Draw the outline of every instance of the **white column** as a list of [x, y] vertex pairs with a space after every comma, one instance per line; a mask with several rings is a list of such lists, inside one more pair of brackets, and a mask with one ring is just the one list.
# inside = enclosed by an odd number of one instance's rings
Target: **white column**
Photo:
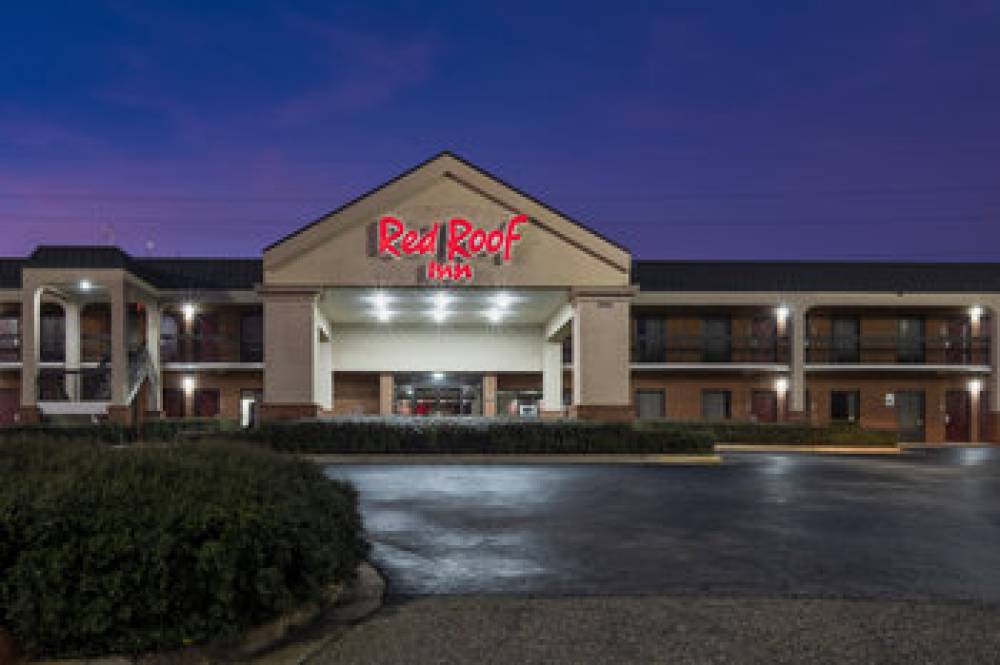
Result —
[[803, 417], [806, 409], [805, 398], [805, 344], [806, 338], [805, 307], [796, 304], [791, 310], [789, 314], [791, 328], [790, 343], [790, 371], [788, 397], [789, 405], [788, 411], [792, 420]]
[[111, 405], [116, 406], [125, 406], [128, 390], [128, 362], [127, 343], [128, 335], [127, 326], [126, 295], [124, 281], [106, 284], [110, 295], [111, 317]]
[[542, 411], [552, 415], [562, 413], [563, 374], [562, 351], [562, 342], [542, 340], [542, 382], [543, 386]]
[[80, 314], [81, 308], [80, 303], [67, 301], [63, 303], [64, 319], [64, 334], [65, 338], [64, 345], [65, 350], [64, 365], [67, 372], [65, 379], [66, 392], [70, 401], [79, 401], [81, 397], [81, 378], [79, 373], [81, 358]]
[[[991, 420], [1000, 417], [1000, 307], [992, 308], [986, 333], [989, 337], [989, 350], [991, 371], [986, 388], [989, 392], [990, 402], [987, 409], [998, 416], [991, 416]], [[993, 440], [1000, 436], [1000, 432], [996, 432]]]
[[150, 300], [145, 302], [146, 322], [146, 345], [150, 363], [150, 374], [147, 386], [146, 410], [150, 412], [162, 412], [162, 392], [160, 358], [160, 341], [162, 314], [159, 304], [154, 301]]
[[37, 378], [40, 355], [39, 344], [41, 289], [33, 284], [24, 284], [22, 295], [21, 322], [21, 357], [22, 361], [21, 384], [21, 407], [35, 407], [37, 403]]

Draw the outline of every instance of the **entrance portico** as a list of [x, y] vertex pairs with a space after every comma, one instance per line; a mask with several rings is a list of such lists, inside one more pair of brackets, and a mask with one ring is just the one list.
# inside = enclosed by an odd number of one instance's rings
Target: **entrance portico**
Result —
[[[377, 377], [378, 412], [386, 415], [432, 404], [440, 411], [453, 410], [428, 384], [424, 402], [400, 395], [395, 385], [421, 386], [412, 377], [461, 377], [460, 386], [479, 385], [466, 400], [458, 390], [458, 411], [496, 415], [498, 402], [512, 404], [504, 392], [504, 375], [535, 377], [534, 404], [525, 412], [607, 419], [631, 417], [628, 362], [631, 257], [626, 250], [446, 152], [379, 189], [326, 216], [265, 250], [262, 294], [266, 335], [263, 419], [357, 412], [356, 400], [338, 400], [337, 377], [361, 374]], [[571, 345], [572, 398], [564, 401], [564, 345]]]

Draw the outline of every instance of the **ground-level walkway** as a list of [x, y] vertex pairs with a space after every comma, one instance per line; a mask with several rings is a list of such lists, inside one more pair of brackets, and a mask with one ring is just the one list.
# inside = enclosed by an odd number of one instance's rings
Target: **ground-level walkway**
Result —
[[764, 665], [813, 663], [874, 664], [938, 663], [979, 665], [1000, 662], [1000, 612], [964, 604], [816, 600], [638, 597], [533, 598], [531, 597], [424, 597], [391, 604], [367, 622], [353, 628], [309, 663], [313, 665], [537, 664], [602, 665], [623, 663], [706, 664], [758, 663]]

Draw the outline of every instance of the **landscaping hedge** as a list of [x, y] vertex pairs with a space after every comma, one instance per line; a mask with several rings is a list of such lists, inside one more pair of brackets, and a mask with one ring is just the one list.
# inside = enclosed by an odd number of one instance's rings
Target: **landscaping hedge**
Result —
[[149, 442], [172, 442], [208, 434], [240, 432], [240, 426], [237, 420], [214, 418], [163, 418], [144, 421], [139, 427], [138, 436], [140, 441]]
[[328, 584], [349, 577], [366, 553], [356, 493], [351, 486], [327, 479], [317, 465], [248, 446], [183, 445], [162, 449], [112, 449], [105, 446], [33, 442], [0, 446], [0, 622], [34, 655], [56, 656], [134, 653], [235, 638], [248, 628], [321, 596]]
[[687, 431], [708, 431], [716, 443], [789, 444], [818, 444], [876, 446], [895, 446], [899, 440], [896, 431], [865, 429], [850, 425], [815, 426], [793, 423], [720, 422], [713, 423], [649, 420], [637, 422], [637, 427], [644, 430], [668, 433], [674, 435]]
[[689, 429], [668, 432], [638, 429], [629, 424], [564, 421], [525, 421], [405, 419], [359, 419], [313, 420], [266, 424], [253, 436], [277, 450], [316, 453], [507, 453], [515, 454], [712, 453], [714, 441], [704, 430]]
[[43, 424], [10, 426], [0, 427], [0, 444], [61, 442], [96, 443], [105, 443], [118, 444], [126, 442], [129, 438], [129, 432], [119, 425], [108, 423], [71, 425], [49, 425]]

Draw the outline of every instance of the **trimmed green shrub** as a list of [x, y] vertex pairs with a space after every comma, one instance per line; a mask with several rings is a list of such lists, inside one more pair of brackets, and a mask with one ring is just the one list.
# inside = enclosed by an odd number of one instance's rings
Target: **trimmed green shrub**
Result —
[[761, 423], [728, 421], [724, 422], [680, 422], [661, 420], [647, 420], [637, 422], [638, 429], [675, 434], [686, 431], [708, 431], [716, 443], [789, 444], [819, 444], [881, 446], [895, 446], [898, 439], [896, 431], [865, 429], [851, 425], [812, 426], [798, 423]]
[[139, 441], [150, 442], [172, 442], [204, 435], [239, 432], [240, 428], [238, 421], [229, 419], [211, 418], [165, 418], [146, 420], [139, 426], [138, 435]]
[[525, 421], [434, 419], [374, 419], [360, 418], [267, 423], [252, 436], [277, 450], [316, 453], [507, 453], [515, 454], [712, 453], [714, 442], [706, 432], [692, 429], [674, 432], [639, 430], [626, 423], [594, 423], [571, 421]]
[[247, 629], [319, 597], [329, 584], [349, 577], [366, 553], [355, 490], [348, 484], [328, 480], [317, 465], [248, 446], [191, 444], [161, 449], [112, 449], [105, 446], [31, 443], [0, 446], [0, 599], [0, 624], [6, 625], [31, 654], [53, 656], [135, 653], [233, 639]]
[[60, 442], [97, 443], [106, 443], [117, 444], [126, 442], [128, 438], [128, 433], [126, 429], [119, 425], [111, 423], [101, 423], [97, 424], [73, 425], [51, 425], [43, 424], [0, 427], [0, 444]]

